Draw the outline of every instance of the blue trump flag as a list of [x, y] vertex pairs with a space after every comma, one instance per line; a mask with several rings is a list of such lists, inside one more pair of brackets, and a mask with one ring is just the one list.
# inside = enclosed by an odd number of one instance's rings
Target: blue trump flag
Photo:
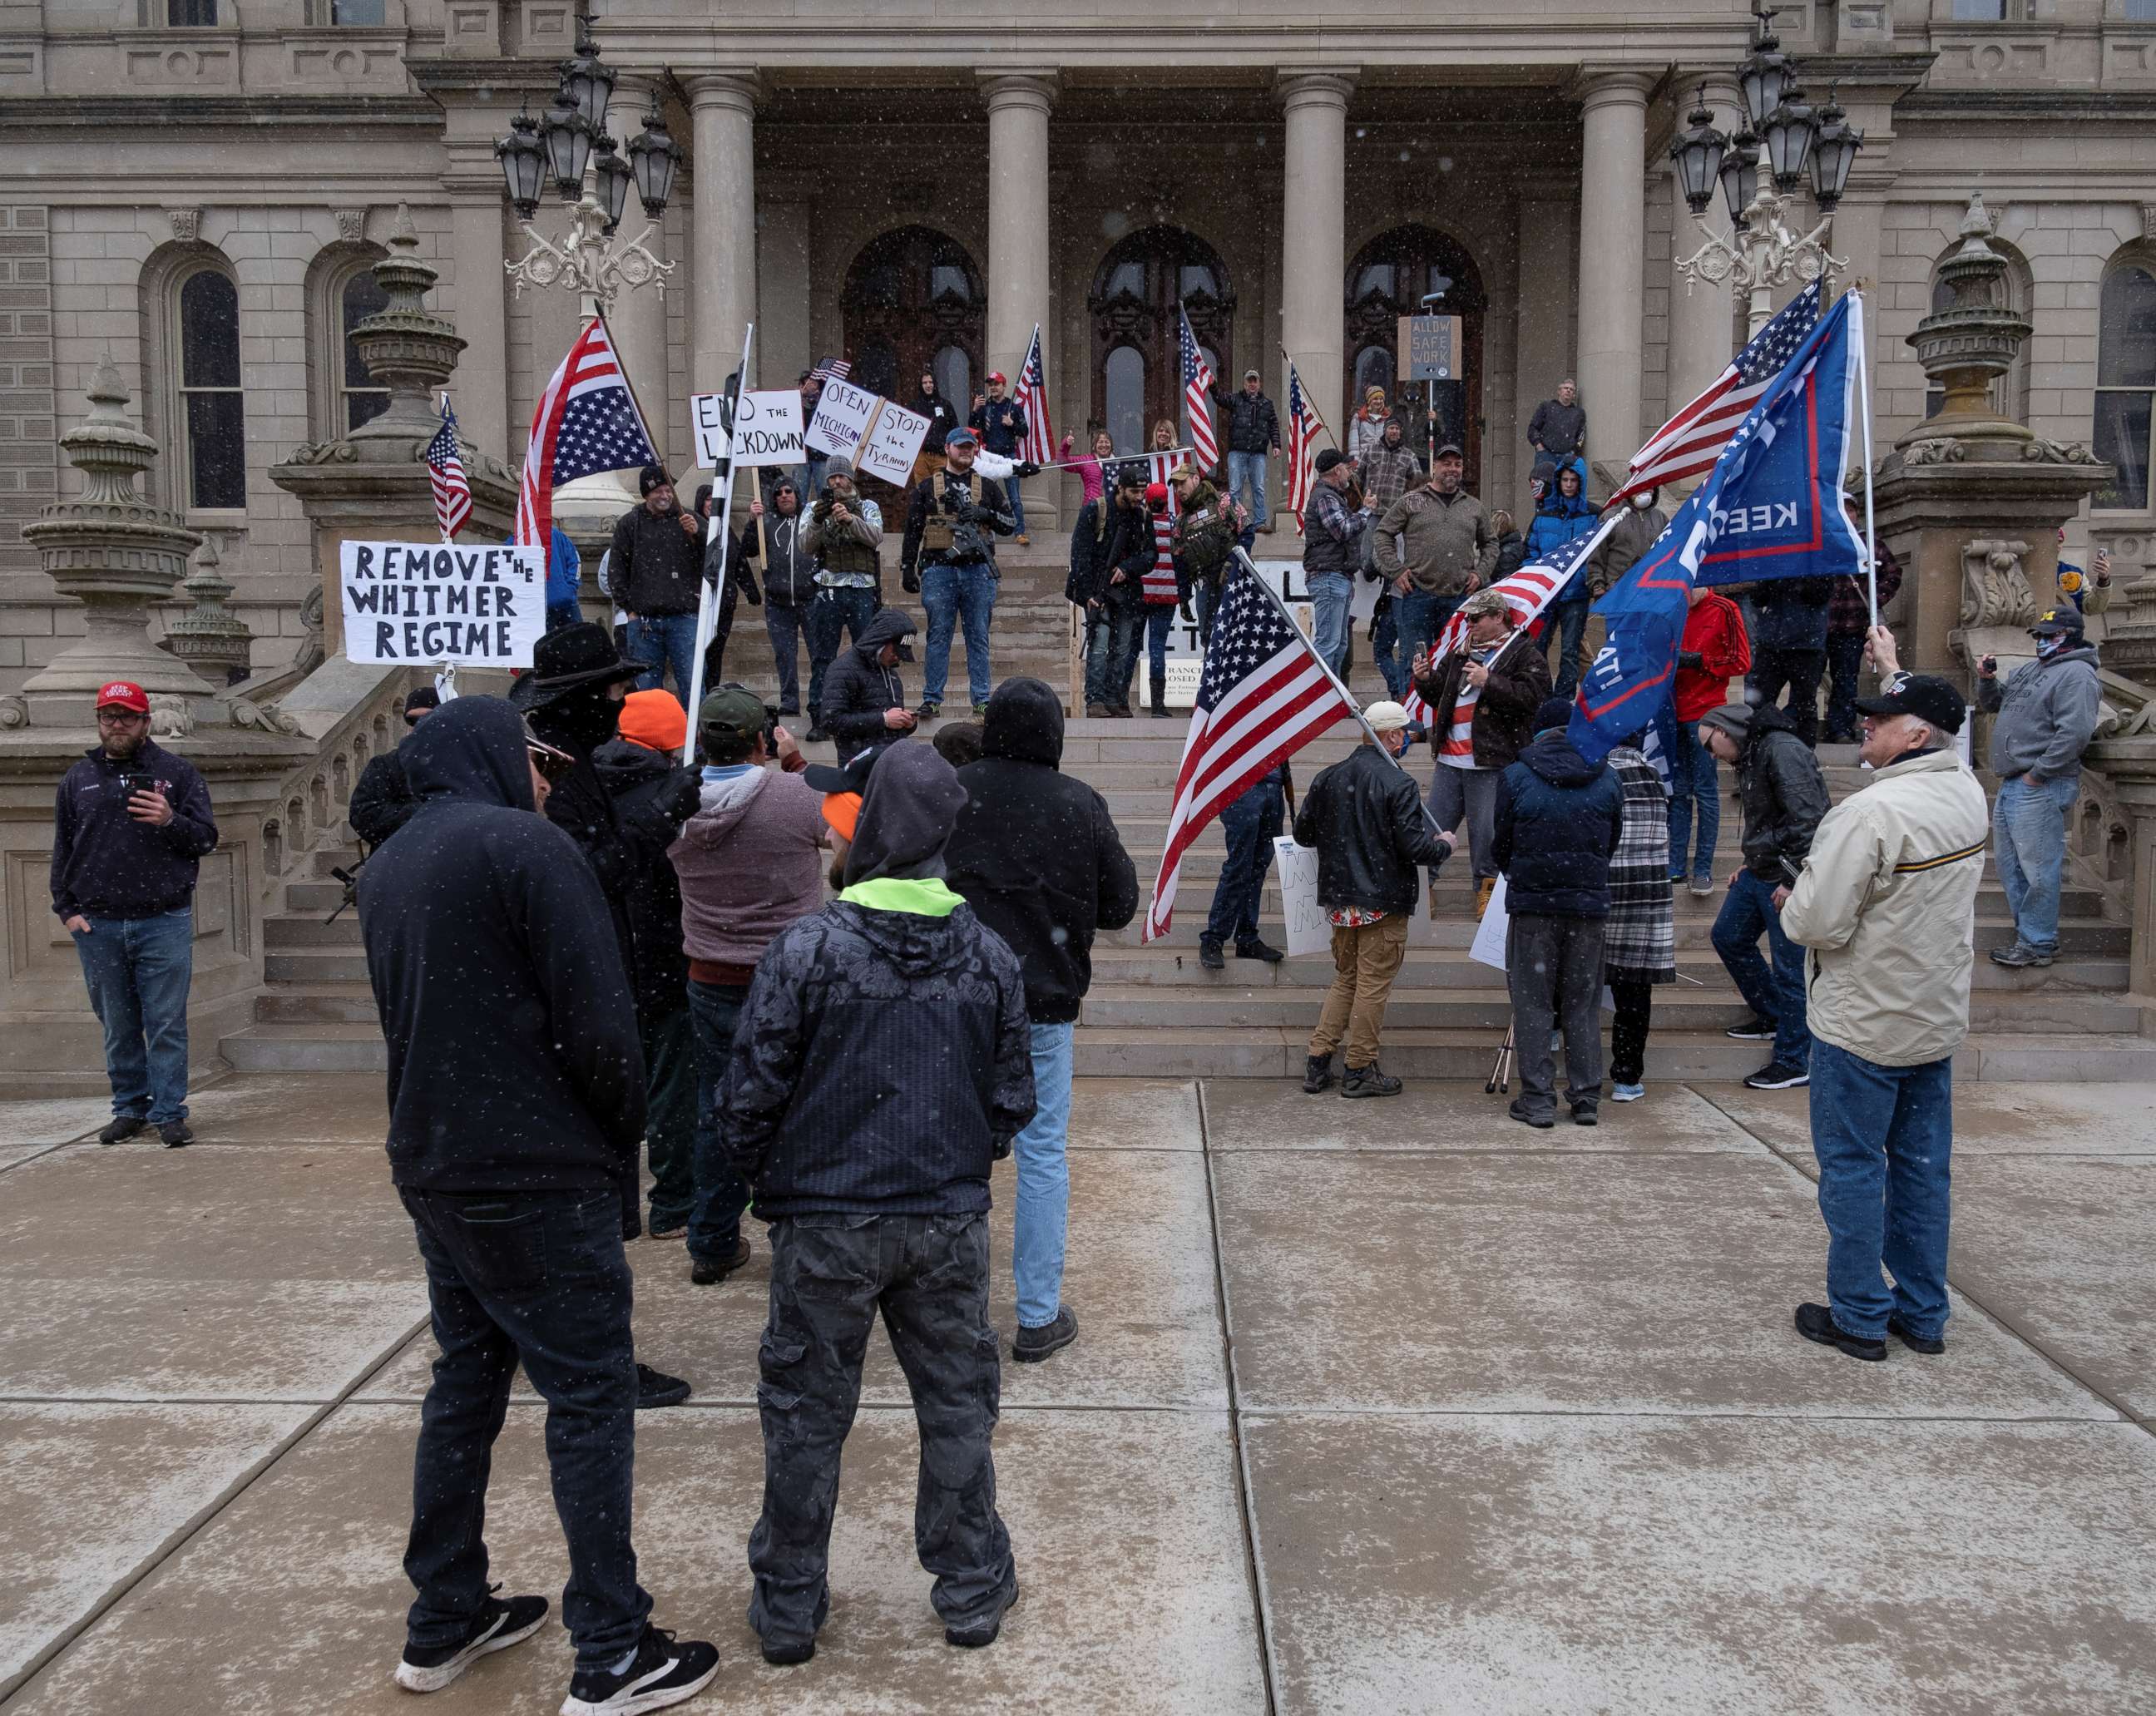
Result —
[[1862, 324], [1861, 297], [1852, 292], [1835, 301], [1756, 403], [1699, 488], [1681, 506], [1665, 531], [1593, 609], [1607, 622], [1607, 640], [1583, 681], [1568, 732], [1586, 758], [1596, 761], [1628, 735], [1656, 725], [1669, 701], [1692, 586], [1859, 573], [1867, 563], [1865, 546], [1845, 508], [1841, 485], [1851, 434], [1851, 408]]

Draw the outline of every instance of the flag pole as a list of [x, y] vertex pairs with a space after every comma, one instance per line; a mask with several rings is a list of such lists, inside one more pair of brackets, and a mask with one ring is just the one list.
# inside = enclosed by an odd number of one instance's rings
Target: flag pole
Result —
[[728, 436], [728, 452], [721, 498], [711, 520], [717, 532], [719, 563], [715, 578], [700, 580], [700, 599], [686, 712], [687, 722], [681, 758], [684, 766], [694, 764], [697, 732], [697, 716], [703, 694], [706, 652], [716, 629], [716, 618], [729, 568], [726, 563], [730, 539], [731, 503], [738, 464], [733, 455], [732, 439], [741, 393], [746, 388], [754, 331], [752, 321], [747, 325], [740, 365], [734, 376], [734, 388], [725, 414]]
[[1880, 624], [1876, 586], [1876, 554], [1873, 484], [1873, 455], [1866, 333], [1862, 311], [1863, 299], [1861, 290], [1851, 290], [1852, 331], [1856, 357], [1856, 374], [1861, 411], [1864, 483], [1866, 554], [1871, 625], [1875, 629]]
[[[1309, 407], [1311, 414], [1317, 424], [1337, 449], [1340, 446], [1338, 439], [1312, 403]], [[1288, 363], [1291, 371], [1295, 369], [1295, 361], [1292, 355], [1282, 343], [1277, 348], [1283, 357]], [[1305, 397], [1306, 403], [1310, 398], [1306, 388]]]

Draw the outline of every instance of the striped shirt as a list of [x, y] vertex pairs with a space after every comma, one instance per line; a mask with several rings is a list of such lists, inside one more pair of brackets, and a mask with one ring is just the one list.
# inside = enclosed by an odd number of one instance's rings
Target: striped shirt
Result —
[[[1439, 761], [1448, 766], [1467, 770], [1476, 768], [1473, 753], [1472, 729], [1475, 707], [1479, 700], [1480, 688], [1466, 679], [1464, 673], [1454, 708], [1452, 722], [1439, 751]], [[1471, 661], [1486, 665], [1502, 645], [1493, 645], [1471, 652]]]

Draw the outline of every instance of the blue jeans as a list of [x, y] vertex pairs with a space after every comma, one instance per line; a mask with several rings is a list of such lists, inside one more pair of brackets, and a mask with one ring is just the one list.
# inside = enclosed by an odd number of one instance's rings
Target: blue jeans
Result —
[[685, 704], [689, 696], [697, 622], [696, 614], [642, 616], [629, 621], [627, 653], [631, 659], [648, 665], [634, 683], [637, 690], [662, 690], [666, 670], [671, 668], [679, 698]]
[[1219, 587], [1208, 580], [1201, 579], [1195, 582], [1193, 593], [1192, 607], [1199, 631], [1202, 646], [1209, 646], [1214, 619], [1219, 601]]
[[1389, 599], [1382, 598], [1371, 621], [1370, 639], [1377, 665], [1392, 700], [1399, 701], [1407, 689], [1410, 661], [1403, 661], [1398, 658], [1399, 632], [1396, 618], [1397, 595]]
[[[1017, 534], [1026, 534], [1026, 527], [1022, 499], [1020, 479], [1014, 475], [1004, 480], [1003, 486], [1006, 493]], [[1009, 457], [1017, 457], [1014, 451]]]
[[957, 626], [963, 621], [968, 654], [967, 666], [970, 701], [976, 706], [986, 704], [992, 688], [988, 637], [998, 581], [993, 570], [984, 560], [928, 565], [921, 571], [922, 599], [928, 619], [923, 703], [941, 706], [948, 676], [951, 645]]
[[[1144, 604], [1142, 609], [1144, 649], [1147, 656], [1151, 679], [1165, 681], [1167, 648], [1177, 617], [1177, 608], [1172, 604]], [[1139, 648], [1138, 637], [1134, 634], [1123, 670], [1124, 701], [1127, 701], [1131, 686], [1135, 676]]]
[[1713, 755], [1697, 741], [1696, 723], [1673, 722], [1677, 737], [1671, 760], [1671, 799], [1668, 811], [1671, 876], [1680, 880], [1686, 874], [1686, 855], [1697, 814], [1697, 848], [1690, 863], [1690, 876], [1702, 878], [1712, 877], [1721, 811], [1718, 770]]
[[716, 1093], [731, 1056], [746, 988], [690, 980], [687, 985], [696, 1059], [697, 1099], [692, 1159], [693, 1195], [686, 1242], [692, 1258], [721, 1262], [734, 1255], [740, 1236], [741, 1220], [749, 1201], [748, 1189], [719, 1144]]
[[1074, 1023], [1031, 1025], [1030, 1048], [1037, 1107], [1034, 1117], [1017, 1135], [1013, 1149], [1018, 1177], [1014, 1225], [1014, 1277], [1019, 1325], [1035, 1328], [1054, 1322], [1060, 1310], [1068, 1220], [1069, 1183], [1066, 1150], [1072, 1087]]
[[2060, 898], [2068, 813], [2078, 794], [2078, 764], [2071, 774], [2031, 788], [2022, 776], [2002, 782], [1993, 812], [1994, 858], [2019, 940], [2031, 949], [2054, 954], [2057, 948]]
[[824, 676], [839, 650], [842, 630], [850, 642], [857, 643], [878, 609], [878, 592], [867, 587], [821, 587], [802, 615], [803, 628], [808, 640], [811, 670], [807, 706], [813, 712], [819, 708]]
[[1344, 679], [1347, 668], [1348, 627], [1353, 588], [1351, 579], [1343, 573], [1327, 573], [1312, 575], [1307, 581], [1313, 609], [1313, 635], [1317, 650], [1333, 672]]
[[1229, 499], [1240, 501], [1247, 480], [1255, 497], [1248, 506], [1252, 532], [1264, 528], [1269, 519], [1266, 496], [1268, 478], [1268, 454], [1229, 451], [1225, 455]]
[[1590, 604], [1584, 597], [1578, 600], [1566, 600], [1553, 604], [1544, 636], [1545, 645], [1554, 636], [1559, 648], [1553, 675], [1553, 696], [1569, 699], [1576, 694], [1580, 681], [1579, 652]]
[[767, 599], [765, 608], [765, 625], [771, 645], [778, 681], [780, 713], [798, 714], [799, 710], [798, 657], [806, 610]]
[[[1892, 1313], [1917, 1338], [1938, 1338], [1948, 1317], [1947, 1287], [1952, 1136], [1952, 1061], [1948, 1057], [1911, 1066], [1885, 1066], [1823, 1041], [1813, 1048], [1810, 1093], [1810, 1129], [1820, 1170], [1819, 1203], [1829, 1234], [1828, 1302], [1834, 1321], [1845, 1333], [1881, 1339]], [[1894, 1278], [1891, 1293], [1882, 1282], [1881, 1265]]]
[[1127, 701], [1131, 668], [1135, 661], [1144, 610], [1134, 599], [1106, 602], [1090, 614], [1088, 646], [1085, 677], [1085, 696], [1088, 704], [1118, 705]]
[[187, 1009], [192, 974], [192, 925], [191, 906], [138, 919], [85, 916], [92, 928], [73, 935], [93, 1010], [103, 1029], [105, 1061], [115, 1117], [145, 1117], [158, 1127], [182, 1119], [187, 1115], [188, 1040]]
[[1273, 856], [1273, 841], [1281, 835], [1284, 817], [1284, 791], [1276, 779], [1268, 777], [1250, 788], [1224, 808], [1219, 817], [1227, 843], [1227, 854], [1213, 898], [1205, 937], [1213, 941], [1233, 940], [1240, 948], [1259, 940], [1259, 911], [1265, 878]]
[[461, 1640], [488, 1599], [489, 1558], [483, 1535], [490, 1459], [519, 1364], [547, 1405], [545, 1439], [554, 1504], [566, 1538], [570, 1567], [561, 1610], [581, 1667], [595, 1668], [622, 1659], [640, 1640], [653, 1606], [639, 1581], [630, 1529], [636, 1389], [631, 1331], [631, 1277], [622, 1246], [620, 1195], [616, 1189], [452, 1194], [406, 1189], [400, 1191], [425, 1266], [437, 1354], [422, 1413], [414, 1458], [413, 1519], [403, 1565], [418, 1593], [408, 1615], [408, 1643], [417, 1648], [441, 1647]]
[[1419, 650], [1428, 650], [1465, 599], [1465, 595], [1440, 595], [1415, 590], [1406, 595], [1393, 594], [1394, 620], [1398, 632], [1398, 653], [1402, 688], [1405, 686], [1414, 655]]
[[[1774, 1061], [1778, 1064], [1798, 1068], [1807, 1065], [1812, 1045], [1805, 1015], [1804, 949], [1785, 936], [1772, 901], [1773, 887], [1748, 870], [1742, 871], [1726, 896], [1712, 931], [1712, 943], [1745, 1000], [1758, 1018], [1775, 1023]], [[1773, 963], [1762, 958], [1757, 943], [1763, 931], [1767, 936]]]

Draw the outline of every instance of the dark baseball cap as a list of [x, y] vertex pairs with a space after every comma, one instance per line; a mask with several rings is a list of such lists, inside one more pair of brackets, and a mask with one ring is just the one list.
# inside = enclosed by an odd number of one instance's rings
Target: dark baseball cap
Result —
[[1458, 444], [1445, 442], [1437, 447], [1433, 456], [1436, 460], [1450, 457], [1464, 458], [1464, 451]]
[[769, 717], [762, 699], [742, 686], [728, 684], [705, 696], [699, 707], [698, 726], [700, 732], [721, 732], [747, 738], [763, 731]]
[[2084, 623], [2081, 613], [2070, 606], [2046, 610], [2029, 629], [2029, 635], [2035, 637], [2051, 635], [2079, 638], [2084, 635]]
[[803, 784], [828, 795], [850, 794], [859, 795], [865, 792], [869, 775], [877, 760], [896, 740], [896, 737], [864, 748], [843, 764], [810, 763], [801, 771]]
[[1959, 692], [1945, 679], [1934, 676], [1910, 674], [1899, 676], [1872, 697], [1856, 699], [1856, 706], [1861, 713], [1875, 717], [1912, 716], [1944, 733], [1958, 733], [1966, 717], [1966, 705]]

